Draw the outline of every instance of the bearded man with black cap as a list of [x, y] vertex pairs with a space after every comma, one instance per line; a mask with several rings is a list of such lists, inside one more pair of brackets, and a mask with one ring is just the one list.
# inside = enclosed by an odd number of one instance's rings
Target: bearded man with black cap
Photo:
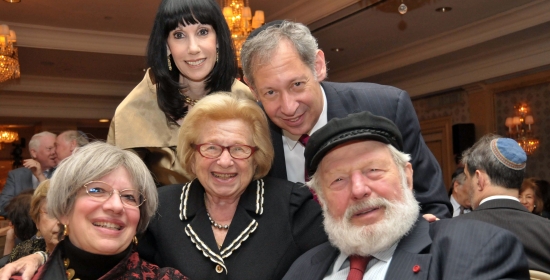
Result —
[[419, 215], [419, 205], [412, 193], [412, 169], [409, 155], [403, 153], [403, 140], [398, 128], [389, 119], [363, 112], [340, 119], [333, 119], [311, 136], [305, 150], [306, 169], [313, 179], [307, 185], [316, 192], [323, 209], [325, 230], [331, 241], [313, 248], [296, 260], [283, 279], [485, 279], [529, 279], [527, 261], [521, 245], [513, 234], [489, 224], [471, 220], [445, 220], [429, 223]]

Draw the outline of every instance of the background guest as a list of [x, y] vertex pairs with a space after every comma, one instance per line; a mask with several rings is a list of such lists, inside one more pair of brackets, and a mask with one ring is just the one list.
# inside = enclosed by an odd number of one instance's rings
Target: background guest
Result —
[[9, 262], [12, 262], [20, 258], [39, 251], [44, 251], [48, 254], [50, 254], [59, 241], [58, 239], [59, 229], [58, 221], [52, 217], [49, 216], [46, 207], [47, 206], [46, 197], [50, 185], [49, 180], [44, 180], [37, 188], [32, 196], [29, 213], [37, 229], [36, 238], [32, 238], [28, 240], [24, 241], [17, 245], [11, 253], [9, 258]]
[[452, 174], [450, 201], [453, 207], [453, 217], [455, 217], [467, 213], [471, 211], [471, 206], [469, 197], [468, 192], [468, 187], [464, 186], [465, 176], [464, 172], [464, 168], [459, 168]]
[[193, 107], [184, 119], [179, 134], [178, 153], [181, 164], [185, 167], [186, 175], [194, 180], [186, 184], [166, 186], [159, 189], [159, 209], [140, 244], [140, 255], [162, 266], [173, 266], [192, 279], [281, 279], [294, 260], [306, 250], [328, 240], [322, 229], [321, 207], [312, 199], [312, 194], [302, 185], [275, 178], [264, 177], [271, 167], [273, 153], [266, 116], [255, 102], [245, 98], [236, 98], [224, 93], [206, 96]]
[[520, 189], [518, 198], [522, 204], [526, 207], [528, 211], [535, 214], [540, 215], [544, 209], [544, 205], [543, 201], [542, 194], [534, 178], [527, 178], [524, 179]]
[[0, 195], [0, 215], [5, 217], [6, 213], [4, 209], [10, 199], [26, 189], [33, 189], [37, 187], [40, 182], [50, 177], [56, 165], [56, 152], [55, 147], [56, 135], [50, 132], [46, 131], [33, 135], [29, 143], [29, 149], [32, 159], [28, 159], [24, 161], [24, 167], [18, 168], [9, 172], [5, 185]]
[[57, 161], [58, 163], [72, 154], [76, 149], [85, 145], [89, 143], [88, 137], [83, 132], [74, 130], [68, 130], [61, 133], [56, 137], [56, 141], [55, 143], [56, 147]]
[[33, 189], [27, 189], [13, 198], [6, 207], [7, 217], [13, 229], [13, 234], [9, 230], [6, 236], [6, 241], [4, 249], [4, 256], [10, 253], [17, 243], [30, 239], [36, 234], [36, 226], [29, 213], [32, 195], [33, 195]]
[[107, 142], [125, 149], [132, 149], [142, 158], [154, 175], [159, 186], [187, 181], [176, 155], [177, 137], [179, 125], [187, 112], [196, 102], [211, 92], [220, 91], [239, 91], [250, 95], [249, 88], [237, 80], [237, 64], [230, 32], [225, 19], [216, 0], [163, 0], [159, 6], [147, 47], [147, 60], [150, 67], [144, 78], [122, 102], [118, 107], [112, 120]]
[[516, 235], [522, 243], [528, 259], [530, 269], [550, 273], [550, 238], [550, 221], [540, 216], [531, 214], [519, 201], [518, 196], [525, 174], [525, 169], [527, 162], [527, 155], [515, 140], [495, 135], [485, 135], [469, 149], [464, 152], [462, 161], [465, 165], [466, 184], [470, 189], [471, 204], [474, 210], [467, 214], [461, 215], [456, 219], [474, 219], [493, 224], [510, 231]]

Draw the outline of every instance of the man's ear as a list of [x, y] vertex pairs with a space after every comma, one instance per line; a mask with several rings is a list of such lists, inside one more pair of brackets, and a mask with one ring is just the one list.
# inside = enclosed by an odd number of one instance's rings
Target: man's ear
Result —
[[476, 170], [475, 174], [474, 175], [477, 180], [475, 181], [477, 182], [475, 186], [471, 186], [473, 187], [480, 191], [480, 192], [484, 190], [488, 183], [488, 178], [486, 173], [479, 170]]
[[327, 75], [327, 71], [325, 58], [324, 53], [322, 50], [317, 50], [315, 61], [315, 69], [317, 77], [316, 77], [318, 82], [319, 82], [323, 81], [326, 77]]
[[406, 166], [405, 167], [405, 171], [407, 179], [408, 189], [412, 190], [413, 188], [413, 171], [412, 166], [410, 162], [407, 162]]
[[36, 150], [32, 149], [30, 149], [30, 154], [32, 159], [36, 159], [37, 155], [37, 154]]

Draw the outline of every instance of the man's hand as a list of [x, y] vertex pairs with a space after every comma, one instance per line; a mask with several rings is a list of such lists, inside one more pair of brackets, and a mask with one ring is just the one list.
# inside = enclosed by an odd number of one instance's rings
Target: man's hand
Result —
[[27, 159], [23, 161], [23, 166], [31, 170], [31, 171], [36, 178], [37, 178], [39, 182], [46, 180], [46, 178], [43, 173], [43, 171], [39, 162], [33, 159]]
[[17, 261], [6, 264], [0, 271], [0, 280], [9, 280], [11, 276], [17, 274], [21, 274], [21, 279], [26, 280], [30, 280], [34, 275], [38, 269], [42, 265], [43, 257], [37, 254], [31, 254], [27, 256], [19, 259]]
[[435, 216], [436, 215], [430, 214], [424, 214], [423, 217], [425, 219], [429, 222], [432, 223], [430, 222], [434, 222], [440, 219]]

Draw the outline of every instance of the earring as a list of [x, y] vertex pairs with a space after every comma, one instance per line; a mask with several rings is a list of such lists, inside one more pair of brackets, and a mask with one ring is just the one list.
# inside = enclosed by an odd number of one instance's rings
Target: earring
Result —
[[172, 71], [172, 67], [170, 57], [170, 55], [167, 56], [168, 67], [169, 71]]
[[216, 53], [216, 62], [218, 62], [219, 56], [219, 52], [217, 48]]
[[138, 241], [137, 236], [134, 236], [133, 240], [132, 240], [136, 247], [138, 245]]
[[68, 236], [69, 232], [69, 230], [67, 225], [63, 224], [64, 229], [63, 232], [63, 236]]

